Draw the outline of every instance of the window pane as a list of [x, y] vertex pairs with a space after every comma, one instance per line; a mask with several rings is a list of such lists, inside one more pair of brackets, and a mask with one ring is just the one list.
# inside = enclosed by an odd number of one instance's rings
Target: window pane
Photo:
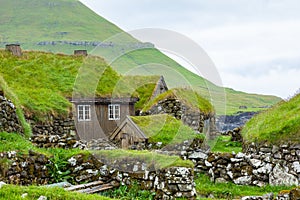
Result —
[[112, 104], [108, 106], [109, 118], [111, 120], [116, 120], [120, 119], [120, 105], [116, 104]]
[[115, 117], [113, 118], [118, 119], [120, 118], [120, 110], [119, 105], [115, 105]]
[[81, 121], [89, 120], [91, 119], [90, 106], [91, 105], [78, 105], [78, 120]]
[[78, 106], [78, 120], [83, 120], [84, 119], [83, 116], [83, 106]]

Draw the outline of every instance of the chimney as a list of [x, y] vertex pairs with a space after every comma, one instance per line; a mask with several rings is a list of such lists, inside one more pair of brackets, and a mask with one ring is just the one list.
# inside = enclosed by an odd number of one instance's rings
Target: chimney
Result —
[[87, 55], [87, 50], [74, 50], [74, 55], [81, 56], [87, 56], [88, 54]]
[[22, 51], [19, 44], [7, 44], [6, 46], [6, 50], [11, 52], [13, 55], [18, 56], [22, 56]]

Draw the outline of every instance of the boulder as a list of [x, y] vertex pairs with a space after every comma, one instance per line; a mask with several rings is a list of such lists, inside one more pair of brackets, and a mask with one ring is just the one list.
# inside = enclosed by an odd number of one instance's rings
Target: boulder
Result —
[[279, 164], [276, 164], [276, 165], [273, 169], [269, 176], [269, 184], [275, 186], [283, 185], [287, 186], [298, 185], [299, 182], [297, 178], [293, 175], [288, 173], [286, 169]]

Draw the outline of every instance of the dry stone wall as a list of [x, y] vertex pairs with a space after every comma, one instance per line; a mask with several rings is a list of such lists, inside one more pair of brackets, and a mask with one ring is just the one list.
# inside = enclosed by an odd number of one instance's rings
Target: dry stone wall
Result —
[[184, 104], [179, 100], [174, 98], [169, 98], [164, 100], [160, 101], [146, 112], [140, 114], [143, 115], [164, 114], [169, 114], [173, 116], [177, 119], [182, 119], [183, 123], [189, 126], [194, 129], [194, 130], [199, 132], [203, 132], [204, 127], [206, 119], [211, 121], [210, 127], [211, 126], [212, 130], [214, 126], [214, 116], [197, 111], [192, 110], [192, 109]]
[[15, 132], [13, 133], [18, 133], [22, 134], [24, 132], [21, 124], [16, 113], [16, 109], [14, 105], [11, 101], [0, 95], [0, 131], [2, 132], [4, 131], [10, 133]]
[[187, 158], [191, 160], [195, 163], [195, 171], [206, 172], [214, 182], [232, 182], [239, 185], [250, 185], [263, 186], [267, 184], [274, 185], [298, 185], [300, 178], [300, 145], [291, 145], [271, 146], [263, 145], [258, 147], [254, 144], [249, 144], [246, 153], [216, 153], [206, 152], [200, 149], [189, 152]]
[[[190, 199], [195, 199], [196, 195], [194, 180], [194, 174], [193, 169], [184, 167], [171, 167], [163, 169], [156, 169], [146, 166], [146, 164], [142, 162], [118, 163], [115, 165], [111, 165], [103, 162], [90, 154], [78, 154], [68, 159], [64, 170], [69, 170], [68, 181], [72, 184], [80, 184], [100, 180], [104, 182], [110, 182], [113, 180], [121, 184], [129, 186], [136, 182], [144, 189], [150, 190], [156, 193], [155, 199], [173, 199], [176, 197], [182, 197]], [[55, 182], [57, 180], [53, 174], [60, 172], [50, 170], [56, 160], [42, 154], [31, 151], [25, 155], [20, 152], [10, 151], [12, 152], [0, 153], [0, 181], [4, 181], [6, 183], [22, 185], [30, 185], [34, 184], [39, 185], [43, 185]], [[120, 168], [120, 166], [125, 167], [127, 168]]]
[[32, 119], [28, 119], [29, 123], [31, 124], [33, 135], [60, 135], [68, 134], [75, 135], [75, 129], [76, 131], [75, 124], [75, 123], [71, 116], [64, 118], [63, 117], [59, 118], [51, 117], [50, 118], [47, 122], [44, 123], [40, 122], [36, 122]]
[[0, 169], [0, 180], [10, 184], [25, 185], [37, 184], [38, 185], [43, 184], [47, 184], [50, 180], [50, 176], [48, 170], [46, 166], [48, 163], [48, 159], [45, 155], [36, 153], [29, 150], [29, 154], [25, 155], [15, 151], [6, 152], [0, 153], [0, 164], [1, 162]]

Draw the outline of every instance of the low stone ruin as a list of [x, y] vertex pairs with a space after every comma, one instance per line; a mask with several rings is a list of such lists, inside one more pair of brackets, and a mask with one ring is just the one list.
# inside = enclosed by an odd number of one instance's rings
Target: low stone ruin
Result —
[[174, 98], [169, 98], [164, 100], [160, 101], [146, 112], [140, 114], [143, 115], [164, 114], [168, 114], [173, 116], [177, 119], [179, 119], [183, 121], [183, 123], [189, 126], [196, 131], [201, 132], [203, 132], [205, 123], [206, 120], [210, 120], [210, 125], [211, 129], [214, 129], [214, 116], [213, 116], [209, 114], [202, 113], [201, 111], [195, 111], [193, 110], [188, 106], [183, 103], [179, 100]]

